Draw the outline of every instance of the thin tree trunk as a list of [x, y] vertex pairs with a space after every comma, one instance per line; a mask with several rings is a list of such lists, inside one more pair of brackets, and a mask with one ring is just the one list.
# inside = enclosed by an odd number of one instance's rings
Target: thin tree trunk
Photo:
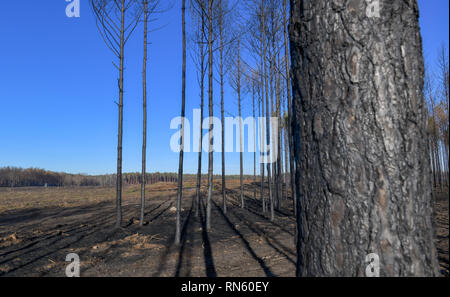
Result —
[[[276, 113], [274, 106], [274, 61], [272, 53], [272, 47], [273, 43], [269, 41], [272, 36], [268, 36], [268, 47], [267, 49], [268, 57], [269, 70], [268, 75], [268, 81], [270, 101], [269, 100], [270, 105], [270, 109], [266, 109], [271, 112], [268, 114], [268, 118], [274, 117]], [[270, 159], [272, 167], [271, 176], [271, 182], [269, 182], [269, 186], [272, 192], [272, 199], [271, 205], [272, 203], [274, 208], [277, 201], [277, 190], [275, 189], [276, 185], [276, 160]], [[270, 120], [270, 133], [272, 141], [273, 142], [267, 141], [271, 144], [270, 148], [271, 156], [275, 157], [275, 141], [274, 143], [275, 138], [275, 134], [273, 128], [272, 122]]]
[[[265, 30], [263, 29], [263, 49], [264, 71], [264, 76], [266, 107], [266, 142], [270, 147], [270, 119], [269, 90], [267, 73], [266, 52], [267, 54], [266, 45], [265, 34]], [[270, 214], [270, 218], [272, 222], [274, 218], [274, 213], [273, 196], [271, 184], [271, 154], [272, 148], [269, 148], [269, 151], [267, 155], [267, 172], [268, 186], [269, 194]], [[263, 28], [265, 27], [263, 21]], [[264, 5], [263, 8], [264, 11]], [[263, 15], [264, 16], [264, 12]]]
[[283, 27], [284, 31], [284, 42], [285, 54], [286, 64], [285, 62], [286, 70], [287, 98], [288, 114], [288, 122], [287, 129], [289, 144], [289, 156], [290, 180], [291, 192], [293, 203], [294, 214], [297, 215], [297, 206], [295, 186], [294, 156], [294, 146], [292, 130], [292, 108], [291, 89], [290, 66], [290, 59], [288, 41], [287, 22], [286, 9], [287, 11], [286, 4], [287, 0], [283, 0], [283, 19], [284, 23]]
[[[260, 159], [260, 171], [261, 179], [260, 190], [261, 194], [262, 212], [264, 213], [266, 212], [266, 208], [264, 192], [265, 172], [264, 165], [264, 161], [263, 163]], [[260, 88], [261, 90], [261, 96], [259, 104], [259, 116], [262, 120], [262, 118], [264, 114], [264, 99], [263, 101], [264, 93], [262, 79]], [[260, 148], [264, 148], [264, 141], [265, 143], [264, 136], [263, 138], [264, 132], [263, 133], [264, 126], [263, 128], [264, 123], [260, 122], [258, 122], [258, 129], [260, 137], [259, 138], [260, 144]], [[260, 154], [260, 158], [262, 158], [261, 155], [261, 151]]]
[[381, 11], [379, 17], [372, 16], [365, 2], [351, 1], [326, 5], [321, 1], [292, 0], [290, 32], [293, 81], [293, 106], [297, 196], [301, 206], [298, 210], [298, 276], [363, 276], [371, 270], [367, 259], [379, 259], [380, 276], [438, 276], [439, 272], [432, 219], [430, 164], [426, 140], [426, 105], [423, 99], [423, 78], [424, 70], [417, 1], [379, 0]]
[[[281, 148], [282, 141], [281, 140], [281, 123], [279, 122], [278, 123], [276, 134], [277, 144], [276, 142], [277, 152], [276, 172], [277, 180], [277, 207], [279, 211], [281, 209], [282, 195], [282, 190], [281, 169], [282, 165]], [[280, 94], [281, 94], [280, 89], [280, 83], [281, 79], [279, 71], [276, 70], [275, 74], [276, 84], [276, 114], [278, 121], [281, 119], [281, 108], [280, 99], [281, 101]], [[277, 69], [279, 64], [280, 66], [279, 60], [279, 56], [277, 53], [277, 63], [276, 69]]]
[[440, 152], [441, 150], [439, 144], [439, 140], [436, 136], [436, 158], [437, 162], [438, 176], [439, 186], [442, 191], [443, 185], [442, 178], [442, 169], [441, 156]]
[[[262, 30], [262, 39], [261, 39], [263, 51], [262, 61], [263, 67], [262, 71], [263, 73], [263, 81], [266, 104], [266, 144], [270, 146], [270, 121], [269, 98], [269, 93], [268, 89], [269, 89], [268, 83], [267, 72], [266, 53], [267, 53], [266, 45], [265, 22], [265, 16], [264, 1], [262, 0], [261, 3], [261, 8]], [[271, 164], [270, 151], [267, 155], [267, 174], [269, 195], [270, 211], [271, 220], [275, 219], [274, 218], [273, 203], [273, 199], [271, 185]]]
[[146, 176], [146, 154], [147, 132], [147, 82], [146, 78], [147, 60], [147, 42], [148, 20], [148, 0], [144, 0], [144, 46], [143, 69], [143, 133], [142, 156], [142, 162], [141, 185], [141, 202], [140, 223], [141, 228], [144, 222], [145, 200]]
[[284, 132], [284, 148], [285, 166], [284, 175], [285, 193], [285, 200], [288, 200], [288, 187], [289, 189], [288, 180], [288, 173], [289, 175], [288, 169], [289, 165], [288, 154], [288, 131], [288, 127], [286, 126], [283, 132]]
[[122, 0], [121, 13], [120, 45], [119, 87], [119, 105], [118, 134], [117, 159], [117, 171], [116, 194], [116, 227], [120, 228], [122, 224], [122, 209], [121, 205], [122, 201], [122, 153], [123, 131], [123, 93], [124, 71], [124, 47], [125, 43], [124, 39], [125, 29], [125, 0]]
[[[260, 63], [261, 83], [260, 87], [261, 93], [261, 113], [260, 117], [264, 116], [264, 108], [265, 86], [264, 80], [265, 72], [264, 68], [265, 62], [265, 53], [263, 49], [263, 43], [265, 43], [265, 36], [264, 32], [265, 28], [264, 4], [264, 0], [261, 0], [260, 4], [261, 26], [261, 33], [260, 37], [261, 51], [260, 55], [261, 60]], [[262, 210], [264, 214], [266, 211], [266, 206], [264, 192], [264, 183], [265, 177], [264, 162], [261, 162], [261, 192]], [[264, 143], [265, 141], [263, 138], [264, 132], [261, 130], [264, 128], [262, 124], [259, 128], [261, 137], [260, 136], [261, 142], [261, 148], [265, 147]]]
[[[254, 172], [253, 185], [254, 193], [253, 197], [255, 201], [256, 199], [256, 143], [257, 139], [256, 132], [256, 128], [255, 126], [253, 130], [254, 136], [253, 134], [254, 140], [254, 144], [253, 165]], [[253, 115], [253, 119], [255, 119], [255, 79], [252, 75], [252, 101]]]
[[197, 184], [196, 202], [195, 209], [195, 216], [198, 217], [200, 210], [201, 181], [202, 161], [202, 153], [203, 133], [204, 99], [204, 61], [205, 57], [204, 50], [204, 28], [205, 22], [203, 9], [201, 15], [201, 36], [200, 45], [201, 47], [200, 52], [201, 60], [200, 64], [201, 70], [200, 86], [201, 92], [201, 104], [200, 127], [200, 131], [199, 148], [198, 161]]
[[443, 160], [444, 168], [445, 180], [447, 188], [449, 187], [449, 177], [448, 156], [448, 151], [447, 147], [445, 143], [443, 143]]
[[208, 0], [208, 46], [209, 64], [208, 62], [209, 70], [209, 91], [208, 89], [209, 97], [209, 115], [210, 119], [209, 128], [209, 151], [208, 174], [208, 193], [206, 215], [206, 229], [209, 231], [211, 228], [211, 201], [212, 197], [213, 177], [213, 61], [212, 38], [212, 4], [213, 0]]
[[436, 169], [435, 158], [434, 153], [433, 142], [431, 139], [431, 135], [428, 139], [429, 152], [431, 159], [431, 167], [433, 179], [433, 188], [436, 188], [437, 186]]
[[222, 160], [222, 193], [223, 211], [225, 215], [227, 213], [226, 196], [226, 186], [225, 163], [225, 137], [224, 106], [224, 72], [223, 67], [224, 69], [223, 58], [224, 48], [223, 23], [224, 13], [222, 4], [222, 0], [220, 0], [219, 4], [221, 11], [221, 15], [219, 19], [220, 49], [220, 76], [221, 98], [221, 121], [222, 129], [221, 134], [222, 144], [222, 150], [221, 154]]
[[240, 74], [241, 76], [240, 70], [241, 72], [240, 65], [241, 61], [239, 60], [241, 59], [240, 54], [240, 40], [238, 40], [237, 44], [238, 48], [237, 61], [237, 88], [238, 98], [239, 120], [239, 131], [240, 159], [240, 192], [241, 204], [241, 208], [245, 207], [244, 195], [243, 190], [243, 153], [242, 124], [242, 120], [241, 99], [241, 87]]
[[186, 41], [185, 18], [185, 0], [182, 0], [182, 46], [183, 50], [182, 75], [182, 101], [181, 116], [182, 120], [181, 135], [181, 145], [179, 160], [178, 183], [177, 208], [176, 206], [176, 225], [175, 244], [178, 245], [180, 244], [181, 236], [181, 206], [183, 186], [183, 169], [184, 147], [184, 139], [185, 117], [185, 109], [186, 87]]

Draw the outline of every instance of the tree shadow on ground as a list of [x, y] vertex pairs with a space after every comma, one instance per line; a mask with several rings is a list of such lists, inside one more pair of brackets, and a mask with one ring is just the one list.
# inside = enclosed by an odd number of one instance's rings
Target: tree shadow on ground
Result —
[[235, 232], [244, 244], [246, 248], [250, 254], [253, 258], [253, 259], [257, 261], [263, 270], [267, 277], [275, 277], [276, 275], [272, 273], [270, 269], [261, 258], [257, 256], [253, 249], [251, 248], [250, 244], [240, 231], [238, 231], [235, 226], [229, 219], [226, 214], [224, 214], [223, 210], [217, 205], [215, 201], [212, 200], [212, 202], [216, 208], [223, 217], [226, 222], [231, 229]]

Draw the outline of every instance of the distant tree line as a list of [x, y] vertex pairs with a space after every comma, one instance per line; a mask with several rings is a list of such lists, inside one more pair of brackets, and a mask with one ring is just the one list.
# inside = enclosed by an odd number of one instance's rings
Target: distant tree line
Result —
[[[41, 187], [45, 186], [52, 187], [72, 187], [95, 186], [116, 186], [116, 181], [115, 174], [101, 175], [95, 175], [73, 174], [48, 171], [43, 169], [33, 168], [26, 169], [14, 167], [4, 167], [0, 169], [0, 187]], [[165, 183], [177, 182], [177, 175], [174, 173], [147, 173], [146, 176], [147, 183], [153, 184], [160, 182], [167, 182]], [[142, 180], [142, 175], [139, 173], [125, 173], [122, 177], [123, 183], [127, 185], [132, 185], [141, 184]]]

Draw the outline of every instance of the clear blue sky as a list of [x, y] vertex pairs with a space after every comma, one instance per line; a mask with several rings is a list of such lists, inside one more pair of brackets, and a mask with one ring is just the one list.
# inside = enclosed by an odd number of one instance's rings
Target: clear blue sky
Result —
[[[65, 14], [66, 1], [62, 0], [23, 0], [19, 1], [3, 1], [0, 13], [0, 130], [0, 166], [37, 167], [55, 171], [92, 174], [113, 173], [116, 166], [117, 124], [117, 108], [113, 101], [117, 99], [117, 74], [111, 62], [114, 58], [99, 37], [87, 0], [81, 0], [81, 18], [67, 18]], [[180, 114], [181, 71], [181, 31], [179, 1], [174, 0], [174, 7], [160, 16], [160, 20], [152, 25], [165, 27], [150, 34], [148, 85], [149, 107], [148, 172], [176, 172], [178, 165], [178, 154], [171, 152], [169, 145], [170, 138], [174, 131], [169, 128], [170, 120]], [[141, 68], [142, 56], [141, 27], [126, 48], [126, 61], [123, 164], [125, 173], [140, 170], [142, 121], [141, 102]], [[434, 68], [437, 50], [443, 42], [448, 46], [449, 26], [449, 0], [419, 0], [424, 51], [427, 63]], [[187, 115], [191, 120], [193, 108], [199, 107], [198, 88], [194, 68], [188, 58], [187, 89]], [[239, 153], [227, 153], [227, 173], [235, 174], [239, 172]], [[185, 159], [185, 172], [196, 172], [197, 153], [187, 153]], [[226, 110], [235, 110], [235, 102], [232, 92], [226, 91]], [[253, 173], [252, 153], [245, 156], [248, 161], [245, 165], [245, 173]], [[220, 154], [215, 154], [214, 171], [220, 172]], [[251, 115], [251, 106], [244, 106], [244, 116]], [[207, 159], [203, 158], [203, 169], [206, 173]], [[218, 91], [214, 102], [219, 103]], [[214, 114], [220, 114], [217, 107]], [[248, 105], [250, 98], [245, 98]]]

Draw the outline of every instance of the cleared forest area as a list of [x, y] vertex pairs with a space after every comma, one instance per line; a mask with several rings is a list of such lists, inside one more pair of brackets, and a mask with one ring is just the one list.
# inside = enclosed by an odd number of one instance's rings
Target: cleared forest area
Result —
[[[294, 240], [295, 220], [289, 208], [292, 203], [285, 201], [283, 210], [277, 213], [277, 219], [273, 222], [261, 214], [260, 201], [253, 198], [253, 185], [247, 180], [245, 184], [245, 196], [248, 208], [240, 209], [239, 183], [237, 179], [228, 181], [228, 194], [229, 200], [227, 214], [223, 214], [221, 207], [220, 183], [216, 183], [213, 199], [212, 215], [214, 219], [213, 232], [207, 233], [204, 226], [205, 215], [203, 206], [198, 219], [193, 215], [192, 200], [196, 193], [194, 188], [185, 188], [181, 214], [183, 219], [181, 243], [178, 247], [173, 245], [175, 212], [176, 184], [157, 183], [147, 194], [149, 198], [146, 206], [144, 227], [139, 228], [139, 186], [127, 186], [124, 190], [124, 227], [120, 229], [113, 228], [115, 210], [111, 202], [115, 188], [68, 188], [2, 189], [2, 195], [15, 201], [17, 205], [9, 204], [8, 209], [2, 209], [0, 236], [0, 275], [17, 276], [65, 276], [65, 256], [72, 252], [80, 254], [81, 264], [81, 274], [87, 276], [293, 276], [295, 264], [295, 245]], [[45, 200], [45, 207], [36, 208], [35, 200]], [[201, 191], [203, 198], [206, 194], [205, 186]]]
[[[181, 214], [183, 221], [180, 246], [173, 245], [177, 185], [173, 183], [156, 183], [146, 192], [149, 198], [145, 211], [145, 225], [139, 228], [140, 188], [138, 184], [124, 187], [124, 228], [114, 229], [115, 210], [111, 201], [114, 194], [114, 187], [54, 188], [0, 188], [5, 201], [0, 210], [0, 276], [65, 276], [66, 263], [65, 258], [68, 253], [78, 253], [81, 261], [81, 276], [234, 276], [295, 276], [295, 221], [290, 200], [284, 200], [273, 222], [261, 212], [261, 200], [253, 198], [253, 188], [261, 185], [253, 184], [251, 179], [245, 180], [244, 193], [246, 209], [240, 207], [239, 178], [227, 180], [228, 195], [227, 215], [222, 212], [220, 181], [215, 182], [212, 207], [212, 232], [206, 232], [204, 206], [199, 216], [195, 218], [192, 201], [197, 196], [195, 187], [185, 187]], [[439, 257], [442, 273], [448, 276], [448, 194], [440, 191], [436, 196], [436, 223]], [[202, 187], [202, 199], [207, 195], [207, 187]]]

